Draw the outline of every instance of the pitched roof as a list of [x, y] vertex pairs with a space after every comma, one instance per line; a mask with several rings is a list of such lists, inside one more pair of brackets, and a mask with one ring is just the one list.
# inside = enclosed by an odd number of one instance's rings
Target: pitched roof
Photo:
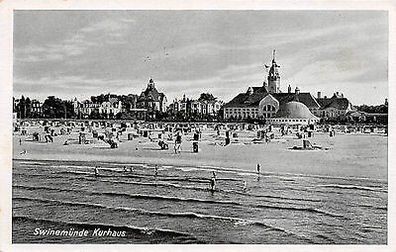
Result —
[[316, 99], [320, 106], [320, 107], [324, 107], [331, 103], [331, 98], [318, 98]]
[[264, 86], [260, 86], [262, 87], [252, 87], [255, 94], [257, 92], [264, 93], [268, 93], [268, 89]]
[[261, 99], [262, 99], [269, 93], [265, 93], [260, 92], [251, 94], [245, 93], [240, 93], [229, 102], [224, 105], [224, 107], [253, 107], [258, 106], [259, 103]]
[[160, 101], [164, 96], [164, 94], [159, 92], [158, 91], [155, 87], [147, 87], [145, 91], [143, 91], [139, 97], [139, 101], [143, 101], [147, 100], [154, 101]]
[[351, 104], [347, 98], [339, 98], [334, 96], [331, 98], [323, 98], [317, 99], [320, 105], [321, 105], [321, 109], [332, 108], [334, 108], [340, 110], [347, 110], [351, 105]]
[[308, 107], [309, 108], [318, 108], [321, 106], [311, 94], [307, 92], [308, 93], [299, 93], [297, 96], [296, 93], [276, 93], [272, 94], [279, 102], [280, 104], [289, 102], [294, 101], [298, 101], [302, 103]]
[[[254, 107], [258, 106], [261, 100], [268, 95], [268, 92], [262, 92], [263, 89], [260, 89], [260, 92], [254, 92], [253, 94], [243, 93], [239, 94], [235, 97], [228, 103], [223, 106], [225, 107]], [[314, 107], [315, 108], [319, 108], [320, 106], [314, 97], [309, 93], [299, 93], [297, 96], [298, 101], [310, 108]], [[296, 100], [296, 93], [273, 93], [272, 96], [279, 101], [280, 105], [281, 104]], [[262, 87], [252, 87], [258, 89]]]

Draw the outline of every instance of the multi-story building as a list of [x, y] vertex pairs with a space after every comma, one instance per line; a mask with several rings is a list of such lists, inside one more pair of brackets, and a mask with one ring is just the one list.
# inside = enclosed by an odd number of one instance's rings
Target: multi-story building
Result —
[[42, 108], [42, 103], [39, 101], [35, 99], [34, 98], [31, 102], [31, 107], [30, 105], [31, 112], [30, 110], [31, 115], [35, 115], [33, 116], [38, 117], [42, 116], [43, 111]]
[[325, 96], [323, 99], [321, 96], [321, 92], [318, 92], [318, 95], [316, 99], [319, 104], [320, 104], [320, 108], [316, 110], [313, 111], [314, 115], [315, 115], [322, 118], [334, 118], [346, 116], [349, 112], [354, 111], [354, 109], [350, 101], [346, 98], [345, 98], [343, 94], [338, 92], [334, 93], [332, 97], [328, 98]]
[[201, 100], [199, 99], [197, 100], [186, 98], [184, 94], [183, 99], [176, 99], [168, 106], [168, 111], [171, 115], [175, 115], [180, 114], [185, 116], [186, 118], [191, 117], [201, 117], [210, 116], [215, 117], [221, 109], [223, 102], [216, 99], [212, 100]]
[[297, 86], [293, 93], [290, 84], [288, 87], [288, 92], [285, 93], [280, 91], [280, 75], [278, 70], [280, 66], [276, 63], [275, 56], [275, 50], [274, 52], [271, 66], [266, 66], [269, 70], [267, 78], [267, 83], [265, 80], [262, 86], [254, 87], [249, 87], [245, 93], [240, 93], [223, 107], [223, 113], [224, 119], [262, 119], [271, 118], [276, 114], [279, 109], [280, 105], [293, 101], [297, 101], [302, 103], [312, 111], [320, 108], [320, 106], [314, 97], [308, 92], [302, 93]]
[[75, 98], [73, 102], [74, 110], [75, 114], [80, 118], [86, 118], [93, 114], [98, 113], [96, 114], [101, 115], [107, 118], [113, 117], [119, 113], [122, 112], [122, 102], [116, 98], [110, 98], [106, 101], [101, 102], [93, 102], [89, 100], [85, 100], [81, 102], [78, 102], [76, 98]]
[[156, 112], [164, 112], [166, 111], [166, 107], [167, 99], [164, 93], [160, 93], [156, 88], [153, 79], [150, 79], [145, 90], [141, 93], [137, 100], [137, 108], [144, 109], [148, 110], [147, 111], [147, 116], [153, 119], [155, 119], [156, 115]]

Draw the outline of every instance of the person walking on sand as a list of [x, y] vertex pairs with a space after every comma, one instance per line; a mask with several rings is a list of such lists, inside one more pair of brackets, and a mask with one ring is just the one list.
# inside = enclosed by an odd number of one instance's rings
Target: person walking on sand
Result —
[[260, 175], [260, 168], [261, 168], [260, 164], [257, 164], [257, 174]]
[[19, 145], [22, 145], [22, 140], [23, 139], [19, 138]]

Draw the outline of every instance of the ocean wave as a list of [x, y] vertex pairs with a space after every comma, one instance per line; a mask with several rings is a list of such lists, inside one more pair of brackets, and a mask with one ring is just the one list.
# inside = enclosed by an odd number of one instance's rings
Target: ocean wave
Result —
[[219, 190], [229, 193], [233, 193], [235, 194], [249, 196], [259, 198], [268, 198], [275, 199], [288, 200], [301, 201], [318, 202], [322, 202], [322, 200], [320, 199], [316, 199], [298, 198], [292, 198], [279, 196], [269, 195], [264, 195], [248, 193], [243, 192], [234, 190]]
[[144, 182], [130, 181], [110, 180], [106, 180], [102, 179], [99, 181], [110, 183], [130, 184], [143, 185], [147, 186], [160, 187], [165, 187], [176, 188], [192, 190], [203, 191], [208, 191], [209, 189], [208, 187], [204, 187], [188, 186], [184, 186], [176, 184], [168, 183], [163, 183], [158, 181], [156, 182]]
[[20, 221], [27, 222], [25, 221], [38, 222], [42, 222], [50, 224], [54, 224], [58, 226], [63, 225], [77, 226], [81, 228], [89, 229], [93, 229], [100, 228], [104, 230], [110, 229], [125, 230], [129, 232], [136, 233], [143, 235], [151, 236], [156, 235], [167, 237], [181, 237], [193, 243], [204, 243], [199, 240], [192, 234], [175, 230], [158, 228], [145, 227], [141, 227], [129, 225], [120, 225], [105, 223], [98, 223], [78, 222], [58, 220], [49, 219], [41, 218], [36, 218], [29, 216], [13, 216], [13, 221]]
[[[387, 183], [387, 179], [377, 179], [362, 177], [356, 177], [350, 176], [346, 177], [325, 175], [311, 174], [305, 174], [282, 172], [274, 172], [264, 171], [260, 174], [264, 176], [270, 175], [276, 177], [292, 177], [296, 178], [303, 177], [309, 178], [330, 179], [340, 179], [348, 181], [354, 181], [352, 180], [363, 181], [372, 181], [380, 183]], [[184, 167], [189, 168], [195, 168], [201, 170], [209, 170], [224, 171], [228, 172], [252, 174], [257, 174], [256, 171], [252, 171], [230, 167], [215, 166], [209, 165], [192, 166], [174, 165], [170, 164], [166, 166], [171, 166], [174, 168], [180, 168], [180, 169]], [[80, 165], [82, 163], [86, 163], [89, 161], [71, 161], [49, 160], [40, 160], [18, 159], [13, 159], [13, 161], [18, 162], [38, 162], [36, 161], [48, 162], [64, 164], [70, 164], [70, 166], [76, 165]], [[133, 165], [143, 167], [151, 167], [157, 164], [145, 163], [137, 163], [107, 162], [101, 161], [99, 162], [95, 162], [95, 164], [101, 164], [102, 166], [109, 165], [123, 166], [126, 165]], [[164, 168], [168, 168], [165, 166], [161, 166]]]
[[[161, 180], [168, 181], [183, 181], [199, 183], [208, 183], [210, 180], [210, 178], [198, 178], [185, 177], [165, 175], [157, 175], [157, 178]], [[155, 178], [155, 174], [133, 173], [126, 173], [123, 171], [115, 171], [123, 175], [107, 174], [101, 173], [102, 168], [99, 168], [99, 176], [96, 177], [114, 177], [135, 178]], [[54, 173], [65, 174], [85, 175], [89, 175], [94, 176], [94, 172], [72, 171], [60, 171]], [[224, 178], [220, 179], [216, 179], [219, 180], [233, 180], [231, 179], [227, 178]]]
[[167, 212], [153, 211], [142, 209], [126, 207], [113, 207], [101, 204], [90, 203], [69, 201], [49, 199], [40, 198], [20, 197], [14, 197], [13, 200], [20, 200], [37, 201], [45, 203], [56, 203], [66, 205], [81, 206], [98, 208], [102, 208], [111, 210], [122, 211], [128, 211], [137, 212], [141, 214], [150, 215], [155, 215], [173, 217], [197, 218], [200, 219], [215, 219], [231, 221], [241, 223], [243, 222], [250, 225], [255, 225], [264, 226], [269, 228], [273, 228], [273, 227], [262, 222], [261, 222], [233, 217], [210, 215], [192, 212]]
[[337, 217], [347, 219], [345, 216], [332, 213], [322, 210], [314, 208], [304, 208], [283, 206], [269, 205], [263, 205], [245, 204], [240, 202], [228, 201], [222, 201], [212, 200], [193, 198], [171, 197], [163, 195], [155, 195], [135, 194], [131, 194], [119, 192], [103, 192], [74, 189], [54, 188], [50, 187], [38, 186], [33, 186], [15, 185], [12, 187], [17, 187], [24, 188], [30, 190], [42, 189], [47, 190], [61, 191], [72, 192], [80, 192], [92, 195], [100, 195], [124, 197], [140, 199], [155, 200], [179, 201], [184, 202], [190, 202], [212, 204], [216, 204], [231, 205], [245, 207], [272, 209], [282, 210], [297, 211], [316, 213], [332, 217]]
[[[103, 179], [99, 179], [99, 181], [108, 183], [123, 184], [129, 184], [149, 186], [156, 187], [160, 187], [177, 188], [198, 191], [209, 191], [209, 187], [186, 186], [177, 184], [169, 183], [164, 183], [160, 181], [154, 182], [129, 181], [115, 180]], [[221, 193], [231, 194], [235, 194], [243, 196], [259, 198], [264, 198], [286, 200], [300, 201], [315, 202], [322, 202], [321, 199], [297, 198], [293, 198], [271, 195], [264, 195], [248, 193], [241, 191], [234, 190], [218, 189], [217, 191]], [[48, 176], [44, 174], [19, 174], [17, 175], [28, 176], [36, 176], [56, 178], [65, 178], [61, 176], [53, 176], [55, 175]], [[81, 180], [98, 181], [98, 178], [82, 177], [75, 177], [70, 179]], [[110, 178], [115, 176], [102, 176]], [[206, 183], [209, 181], [203, 181]], [[144, 178], [139, 176], [138, 176], [140, 178]]]
[[24, 200], [37, 201], [45, 203], [56, 203], [60, 204], [69, 205], [91, 207], [113, 210], [118, 211], [130, 211], [145, 215], [153, 215], [171, 217], [175, 217], [205, 219], [211, 219], [215, 220], [228, 221], [232, 222], [236, 226], [249, 226], [251, 225], [264, 227], [272, 230], [289, 234], [305, 240], [310, 241], [310, 239], [294, 233], [285, 229], [278, 227], [259, 221], [244, 219], [235, 217], [212, 215], [210, 215], [192, 212], [168, 212], [152, 211], [143, 209], [124, 207], [112, 207], [100, 204], [78, 202], [64, 201], [49, 199], [36, 198], [20, 197], [16, 197], [15, 200]]
[[317, 187], [325, 187], [341, 189], [350, 189], [359, 190], [370, 191], [387, 192], [387, 191], [382, 189], [382, 188], [377, 187], [373, 187], [361, 186], [356, 185], [338, 184], [325, 184], [323, 185], [317, 185]]
[[65, 168], [86, 169], [92, 169], [96, 166], [79, 165], [47, 165], [48, 167], [53, 168]]
[[38, 165], [47, 165], [47, 163], [41, 162], [35, 162], [21, 161], [22, 162], [18, 162], [22, 165], [35, 165], [33, 166]]
[[376, 206], [370, 205], [358, 204], [356, 205], [354, 204], [349, 206], [354, 207], [359, 207], [372, 209], [379, 210], [387, 211], [388, 209], [388, 207], [386, 206]]

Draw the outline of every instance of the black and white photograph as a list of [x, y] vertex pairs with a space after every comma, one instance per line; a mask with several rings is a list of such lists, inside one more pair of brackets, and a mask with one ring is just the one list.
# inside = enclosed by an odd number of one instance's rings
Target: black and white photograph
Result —
[[390, 221], [388, 186], [391, 182], [388, 149], [388, 136], [393, 134], [388, 109], [391, 100], [389, 75], [390, 45], [390, 12], [386, 9], [204, 9], [135, 9], [68, 8], [58, 9], [13, 9], [12, 14], [12, 50], [10, 94], [4, 101], [10, 109], [7, 113], [11, 142], [9, 195], [11, 244], [98, 244], [156, 244], [327, 245], [389, 245]]

